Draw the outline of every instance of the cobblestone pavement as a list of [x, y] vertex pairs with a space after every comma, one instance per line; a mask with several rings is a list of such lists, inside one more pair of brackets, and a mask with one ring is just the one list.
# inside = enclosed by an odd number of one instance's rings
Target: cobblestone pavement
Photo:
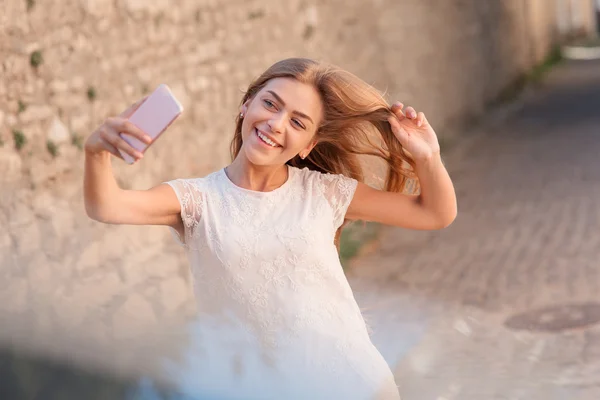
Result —
[[372, 328], [374, 340], [395, 371], [404, 399], [432, 400], [545, 399], [600, 399], [600, 231], [600, 62], [569, 62], [556, 68], [538, 91], [502, 123], [483, 129], [468, 145], [449, 154], [447, 161], [459, 198], [459, 216], [450, 228], [437, 232], [411, 232], [399, 229], [385, 229], [379, 250], [353, 264], [349, 277]]

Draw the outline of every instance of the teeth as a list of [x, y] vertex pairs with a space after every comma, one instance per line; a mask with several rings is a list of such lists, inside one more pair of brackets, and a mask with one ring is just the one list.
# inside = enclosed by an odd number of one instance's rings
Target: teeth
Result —
[[257, 135], [265, 142], [273, 147], [275, 147], [278, 145], [275, 143], [267, 137], [261, 133], [257, 130]]

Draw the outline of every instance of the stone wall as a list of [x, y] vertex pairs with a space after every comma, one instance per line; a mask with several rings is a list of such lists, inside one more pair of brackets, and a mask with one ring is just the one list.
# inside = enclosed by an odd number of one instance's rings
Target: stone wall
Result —
[[[559, 31], [556, 7], [548, 0], [402, 0], [291, 0], [287, 1], [181, 0], [176, 7], [168, 0], [59, 0], [50, 1], [0, 0], [0, 177], [0, 315], [3, 335], [25, 340], [48, 338], [49, 332], [81, 332], [99, 342], [138, 335], [145, 323], [156, 323], [192, 309], [187, 268], [182, 251], [170, 239], [166, 228], [101, 225], [86, 218], [82, 201], [83, 140], [105, 117], [115, 114], [162, 82], [169, 84], [185, 107], [185, 113], [135, 167], [114, 161], [115, 173], [122, 187], [144, 189], [169, 179], [202, 175], [226, 165], [234, 118], [242, 92], [248, 83], [274, 61], [291, 56], [308, 56], [338, 63], [388, 93], [390, 100], [398, 99], [425, 111], [441, 136], [470, 117], [480, 114], [501, 90], [542, 59], [561, 34], [579, 28], [570, 22]], [[573, 0], [584, 9], [589, 0]]]

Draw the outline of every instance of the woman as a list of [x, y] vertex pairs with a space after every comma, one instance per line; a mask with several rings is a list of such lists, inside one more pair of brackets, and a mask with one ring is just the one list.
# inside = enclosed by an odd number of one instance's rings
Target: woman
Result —
[[[103, 223], [163, 225], [171, 227], [189, 254], [200, 319], [204, 317], [204, 338], [211, 337], [209, 349], [215, 359], [233, 360], [231, 346], [256, 351], [222, 367], [212, 366], [196, 376], [211, 393], [243, 398], [303, 398], [394, 399], [399, 397], [391, 370], [371, 342], [364, 322], [341, 267], [336, 246], [344, 221], [361, 220], [414, 229], [439, 229], [448, 226], [457, 215], [454, 188], [441, 160], [438, 141], [424, 114], [396, 102], [391, 108], [376, 90], [350, 73], [333, 66], [306, 59], [295, 58], [277, 62], [250, 85], [242, 101], [231, 148], [233, 163], [203, 178], [174, 180], [144, 191], [120, 190], [111, 171], [110, 154], [120, 157], [118, 147], [139, 160], [143, 157], [118, 136], [122, 131], [147, 141], [146, 135], [126, 120], [136, 105], [119, 117], [106, 120], [87, 140], [84, 191], [87, 215]], [[363, 183], [360, 155], [374, 155], [386, 161], [388, 169], [384, 190], [378, 190]], [[408, 179], [418, 179], [420, 194], [416, 195], [402, 193]], [[230, 383], [214, 384], [226, 375]], [[266, 387], [253, 387], [261, 378]]]

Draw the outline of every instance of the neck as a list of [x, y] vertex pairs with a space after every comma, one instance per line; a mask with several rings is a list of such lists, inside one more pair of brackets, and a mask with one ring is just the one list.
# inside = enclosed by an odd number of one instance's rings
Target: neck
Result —
[[238, 156], [225, 170], [229, 179], [237, 186], [250, 190], [257, 191], [266, 192], [274, 190], [283, 185], [288, 180], [288, 169], [287, 165], [279, 165], [259, 166], [252, 164], [249, 160], [244, 160]]

